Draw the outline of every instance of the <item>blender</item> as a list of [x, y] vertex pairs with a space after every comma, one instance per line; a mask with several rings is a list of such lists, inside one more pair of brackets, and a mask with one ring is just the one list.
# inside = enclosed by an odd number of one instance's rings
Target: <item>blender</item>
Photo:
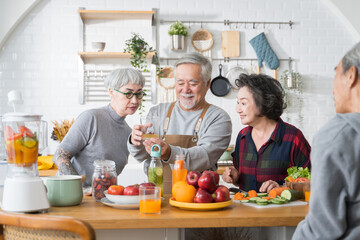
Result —
[[43, 212], [50, 208], [44, 183], [38, 175], [37, 160], [39, 151], [43, 150], [47, 145], [47, 123], [41, 120], [41, 115], [37, 115], [18, 113], [14, 112], [3, 115], [3, 127], [6, 151], [8, 163], [7, 170], [7, 175], [5, 179], [2, 203], [2, 210], [10, 212]]

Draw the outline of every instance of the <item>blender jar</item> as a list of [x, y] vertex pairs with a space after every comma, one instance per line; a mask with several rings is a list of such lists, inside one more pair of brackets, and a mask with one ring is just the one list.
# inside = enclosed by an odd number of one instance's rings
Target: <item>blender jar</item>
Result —
[[5, 145], [8, 163], [17, 167], [32, 167], [37, 169], [37, 162], [38, 152], [44, 149], [47, 145], [47, 124], [45, 121], [41, 121], [41, 115], [34, 115], [15, 113], [11, 113], [9, 114], [5, 114], [3, 118], [3, 126]]

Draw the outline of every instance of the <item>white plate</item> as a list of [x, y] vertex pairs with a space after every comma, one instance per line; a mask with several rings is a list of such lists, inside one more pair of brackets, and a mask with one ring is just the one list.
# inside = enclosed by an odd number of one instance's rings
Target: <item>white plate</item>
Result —
[[116, 195], [108, 194], [107, 189], [104, 193], [107, 199], [112, 202], [116, 204], [139, 204], [140, 199], [139, 195]]
[[102, 198], [100, 202], [105, 205], [108, 206], [119, 209], [138, 209], [139, 207], [139, 203], [131, 204], [117, 204], [110, 201], [105, 197], [106, 198]]

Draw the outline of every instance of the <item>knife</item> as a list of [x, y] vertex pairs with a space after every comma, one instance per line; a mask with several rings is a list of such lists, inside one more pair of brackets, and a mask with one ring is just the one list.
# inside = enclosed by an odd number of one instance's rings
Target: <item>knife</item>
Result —
[[229, 188], [229, 191], [232, 192], [236, 193], [239, 192], [246, 193], [247, 195], [247, 192], [241, 189], [237, 188]]

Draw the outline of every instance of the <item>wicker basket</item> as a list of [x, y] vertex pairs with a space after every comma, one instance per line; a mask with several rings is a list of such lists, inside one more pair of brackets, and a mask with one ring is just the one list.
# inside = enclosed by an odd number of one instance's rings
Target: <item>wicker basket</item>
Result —
[[192, 35], [191, 40], [192, 45], [196, 51], [202, 52], [207, 51], [211, 49], [214, 43], [214, 40], [212, 35], [208, 30], [202, 29], [197, 31]]

